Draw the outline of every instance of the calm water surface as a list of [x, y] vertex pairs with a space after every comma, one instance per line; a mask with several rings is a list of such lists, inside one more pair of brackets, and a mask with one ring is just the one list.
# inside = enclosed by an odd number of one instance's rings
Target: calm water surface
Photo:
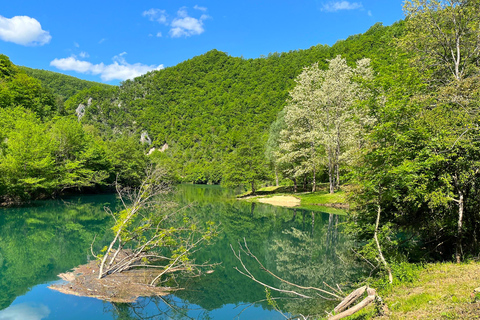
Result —
[[[86, 319], [285, 319], [275, 308], [289, 315], [320, 312], [325, 306], [318, 299], [303, 300], [278, 298], [274, 307], [266, 301], [265, 289], [237, 272], [234, 267], [239, 265], [230, 248], [230, 243], [238, 250], [238, 242], [245, 238], [252, 252], [257, 255], [268, 269], [293, 282], [303, 285], [322, 286], [323, 281], [332, 284], [341, 284], [358, 277], [360, 273], [348, 251], [351, 245], [346, 237], [340, 232], [343, 216], [318, 211], [280, 208], [264, 204], [253, 204], [235, 200], [231, 191], [214, 186], [199, 186], [183, 185], [178, 187], [177, 200], [180, 204], [195, 203], [187, 212], [202, 221], [211, 220], [221, 224], [219, 236], [213, 245], [203, 248], [196, 256], [197, 262], [222, 262], [213, 273], [198, 278], [182, 280], [181, 286], [187, 289], [162, 298], [142, 298], [132, 304], [114, 304], [90, 298], [67, 295], [48, 289], [48, 286], [59, 281], [56, 275], [91, 260], [90, 245], [96, 234], [98, 244], [108, 241], [110, 235], [111, 217], [105, 213], [104, 207], [110, 207], [113, 211], [118, 204], [115, 195], [82, 196], [49, 201], [38, 202], [31, 206], [20, 208], [0, 209], [0, 320]], [[247, 259], [246, 264], [260, 280], [281, 287], [282, 285], [255, 268], [255, 264]]]

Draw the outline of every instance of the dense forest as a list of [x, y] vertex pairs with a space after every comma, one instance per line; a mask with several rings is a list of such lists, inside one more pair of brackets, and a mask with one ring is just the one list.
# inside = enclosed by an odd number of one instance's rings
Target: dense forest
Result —
[[102, 139], [97, 129], [83, 125], [77, 121], [76, 117], [65, 116], [61, 107], [62, 103], [52, 91], [42, 86], [40, 81], [29, 76], [19, 68], [12, 64], [8, 57], [0, 54], [0, 122], [2, 129], [0, 133], [0, 197], [5, 203], [20, 202], [31, 199], [49, 197], [68, 192], [104, 190], [115, 180], [126, 181], [134, 185], [141, 179], [147, 160], [142, 148], [136, 137], [124, 135], [109, 139]]
[[453, 255], [457, 261], [478, 251], [479, 216], [480, 150], [478, 135], [479, 115], [478, 111], [480, 42], [478, 34], [479, 9], [469, 2], [449, 6], [432, 2], [427, 6], [418, 5], [423, 1], [406, 1], [407, 18], [390, 26], [376, 24], [363, 34], [352, 36], [331, 46], [317, 45], [305, 50], [277, 53], [255, 59], [236, 58], [215, 50], [163, 70], [150, 72], [133, 80], [127, 80], [119, 86], [91, 86], [71, 96], [76, 90], [59, 91], [55, 74], [50, 74], [52, 81], [38, 80], [31, 77], [43, 77], [36, 71], [25, 71], [13, 65], [6, 56], [0, 56], [0, 193], [4, 201], [45, 197], [71, 190], [89, 191], [105, 188], [114, 181], [135, 186], [140, 180], [145, 167], [150, 164], [167, 167], [172, 179], [183, 182], [235, 184], [249, 185], [254, 191], [258, 184], [289, 183], [297, 185], [298, 180], [315, 189], [316, 183], [327, 182], [331, 193], [348, 183], [353, 190], [351, 202], [356, 204], [349, 230], [360, 239], [371, 241], [364, 249], [365, 257], [377, 256], [377, 248], [382, 247], [388, 259], [450, 259]]
[[158, 149], [165, 145], [170, 148], [162, 154], [157, 154], [158, 161], [166, 163], [173, 168], [177, 178], [182, 181], [198, 183], [243, 182], [250, 183], [250, 179], [239, 178], [255, 169], [260, 180], [272, 180], [273, 175], [265, 160], [263, 148], [267, 140], [269, 127], [286, 104], [290, 90], [295, 86], [295, 78], [302, 72], [302, 68], [318, 62], [323, 69], [328, 61], [340, 54], [350, 63], [364, 57], [370, 57], [376, 70], [388, 65], [395, 59], [392, 42], [403, 33], [403, 22], [387, 27], [377, 23], [364, 34], [353, 36], [332, 46], [317, 45], [306, 50], [299, 50], [286, 53], [273, 53], [257, 59], [247, 59], [232, 57], [222, 52], [214, 50], [164, 70], [151, 72], [135, 79], [123, 82], [118, 89], [100, 88], [87, 89], [66, 101], [65, 107], [67, 114], [74, 114], [80, 105], [87, 106], [81, 114], [81, 122], [99, 128], [107, 137], [126, 131], [140, 133], [145, 131], [152, 140], [152, 146]]
[[18, 66], [18, 68], [24, 71], [28, 75], [33, 78], [40, 80], [42, 87], [46, 88], [51, 90], [54, 95], [61, 101], [65, 101], [65, 100], [83, 90], [96, 86], [107, 88], [112, 86], [109, 85], [91, 81], [83, 80], [74, 77], [59, 73], [46, 70], [34, 69], [23, 66]]

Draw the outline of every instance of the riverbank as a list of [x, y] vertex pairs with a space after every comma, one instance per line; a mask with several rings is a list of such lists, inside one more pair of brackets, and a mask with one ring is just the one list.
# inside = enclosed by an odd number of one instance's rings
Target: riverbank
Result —
[[267, 203], [273, 205], [287, 207], [295, 207], [307, 209], [315, 209], [316, 206], [320, 206], [341, 209], [348, 209], [349, 205], [347, 202], [347, 192], [340, 190], [331, 195], [327, 190], [322, 190], [314, 192], [300, 192], [294, 193], [287, 187], [267, 187], [259, 189], [253, 196], [251, 192], [249, 192], [237, 196], [238, 199], [253, 202]]
[[409, 283], [398, 283], [392, 287], [378, 288], [379, 294], [387, 305], [390, 313], [381, 317], [376, 316], [375, 308], [373, 305], [348, 319], [449, 319], [480, 319], [480, 295], [475, 296], [473, 289], [480, 287], [480, 262], [470, 262], [461, 264], [449, 263], [443, 263], [429, 264], [414, 273], [416, 280]]

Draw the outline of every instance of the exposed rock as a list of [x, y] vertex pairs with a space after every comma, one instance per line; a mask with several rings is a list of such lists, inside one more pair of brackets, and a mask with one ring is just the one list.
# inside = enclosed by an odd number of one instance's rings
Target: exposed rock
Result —
[[87, 106], [91, 106], [92, 102], [92, 98], [91, 97], [88, 99]]
[[141, 133], [140, 143], [141, 142], [143, 144], [148, 143], [146, 144], [151, 145], [152, 142], [147, 132], [145, 131]]
[[156, 149], [157, 148], [152, 148], [148, 151], [147, 155], [151, 155]]
[[166, 142], [159, 151], [162, 152], [166, 151], [169, 147], [169, 146]]
[[85, 113], [85, 110], [86, 106], [82, 104], [79, 104], [79, 105], [76, 109], [75, 111], [78, 118], [78, 120], [79, 122], [84, 115]]

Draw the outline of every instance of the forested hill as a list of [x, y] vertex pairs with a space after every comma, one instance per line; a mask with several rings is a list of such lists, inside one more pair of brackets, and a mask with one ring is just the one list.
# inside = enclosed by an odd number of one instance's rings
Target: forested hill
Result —
[[105, 84], [79, 79], [75, 77], [55, 72], [44, 70], [38, 69], [34, 69], [22, 66], [18, 66], [18, 68], [24, 71], [28, 75], [39, 80], [40, 80], [42, 87], [50, 89], [54, 94], [60, 97], [64, 101], [81, 91], [95, 86], [106, 87], [104, 88], [112, 87], [111, 85]]
[[[365, 57], [371, 58], [376, 71], [389, 64], [393, 57], [394, 39], [403, 33], [403, 21], [387, 27], [377, 23], [364, 34], [352, 36], [331, 46], [317, 45], [305, 50], [298, 50], [285, 53], [275, 53], [256, 59], [246, 59], [229, 56], [225, 53], [214, 50], [163, 70], [151, 72], [135, 79], [124, 82], [119, 89], [102, 90], [94, 88], [83, 91], [66, 102], [66, 110], [73, 114], [80, 104], [87, 106], [81, 121], [85, 124], [93, 124], [109, 135], [125, 131], [147, 131], [155, 147], [161, 147], [166, 143], [169, 147], [168, 151], [161, 155], [162, 160], [175, 167], [178, 175], [183, 181], [204, 182], [219, 182], [226, 170], [231, 170], [224, 165], [226, 157], [241, 146], [263, 146], [266, 142], [268, 128], [285, 105], [289, 92], [295, 85], [294, 79], [306, 67], [318, 61], [321, 67], [327, 67], [327, 60], [341, 54], [350, 63]], [[263, 157], [263, 151], [251, 151]]]

